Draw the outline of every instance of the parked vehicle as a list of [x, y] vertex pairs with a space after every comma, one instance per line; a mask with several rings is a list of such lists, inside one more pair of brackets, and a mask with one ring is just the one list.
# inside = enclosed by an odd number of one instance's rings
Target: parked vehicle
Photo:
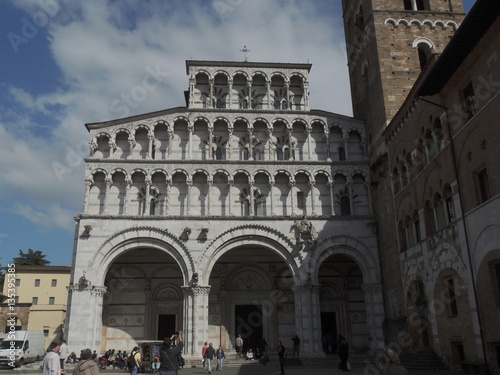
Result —
[[45, 354], [45, 340], [43, 331], [13, 331], [6, 334], [0, 346], [0, 365], [6, 365], [12, 367], [17, 367], [27, 363], [34, 362], [42, 359]]

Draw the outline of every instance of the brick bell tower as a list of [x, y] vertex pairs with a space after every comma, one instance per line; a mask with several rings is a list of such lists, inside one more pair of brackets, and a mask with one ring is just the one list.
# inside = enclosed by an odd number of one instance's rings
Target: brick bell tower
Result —
[[366, 122], [372, 157], [378, 158], [383, 151], [379, 140], [381, 132], [399, 109], [421, 72], [434, 56], [442, 52], [465, 16], [462, 0], [343, 0], [343, 14], [354, 117], [365, 120]]
[[346, 42], [354, 117], [365, 120], [370, 161], [371, 183], [374, 213], [377, 224], [377, 235], [383, 272], [385, 321], [384, 326], [385, 341], [397, 342], [399, 333], [405, 331], [405, 298], [402, 286], [396, 223], [386, 219], [394, 217], [392, 182], [387, 160], [387, 155], [382, 136], [384, 130], [398, 111], [420, 75], [445, 48], [465, 16], [462, 0], [342, 0]]

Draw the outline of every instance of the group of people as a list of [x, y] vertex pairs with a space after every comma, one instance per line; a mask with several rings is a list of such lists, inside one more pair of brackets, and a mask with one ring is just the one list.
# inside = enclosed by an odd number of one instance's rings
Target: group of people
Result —
[[202, 362], [203, 368], [207, 368], [210, 375], [212, 371], [212, 364], [215, 358], [217, 364], [216, 371], [223, 371], [223, 363], [226, 358], [225, 353], [221, 345], [217, 350], [215, 350], [212, 343], [205, 342], [202, 348]]

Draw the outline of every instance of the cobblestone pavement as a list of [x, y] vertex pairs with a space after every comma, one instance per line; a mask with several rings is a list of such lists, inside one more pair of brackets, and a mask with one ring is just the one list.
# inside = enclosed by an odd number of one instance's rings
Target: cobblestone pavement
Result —
[[[245, 365], [237, 367], [226, 366], [222, 372], [216, 371], [211, 372], [214, 375], [220, 374], [231, 375], [276, 375], [280, 374], [280, 369], [278, 364], [275, 363], [265, 366], [259, 364]], [[325, 375], [346, 374], [346, 373], [339, 370], [328, 365], [320, 365], [316, 366], [291, 366], [285, 367], [285, 375]], [[4, 374], [23, 375], [34, 375], [43, 374], [39, 368], [28, 368], [24, 367], [19, 369], [4, 368], [0, 368], [0, 375]], [[410, 370], [409, 375], [428, 375], [432, 374], [439, 375], [463, 375], [463, 372], [455, 371], [440, 371], [418, 370]], [[360, 364], [354, 364], [351, 372], [347, 372], [347, 374], [360, 375], [376, 375], [377, 373], [372, 369]], [[199, 368], [186, 368], [179, 370], [179, 375], [197, 375], [208, 374], [207, 369]], [[126, 375], [129, 371], [121, 370], [105, 369], [107, 370], [100, 370], [100, 374], [115, 375]], [[72, 369], [68, 367], [66, 375], [71, 375]], [[151, 371], [146, 371], [145, 374], [151, 374]]]

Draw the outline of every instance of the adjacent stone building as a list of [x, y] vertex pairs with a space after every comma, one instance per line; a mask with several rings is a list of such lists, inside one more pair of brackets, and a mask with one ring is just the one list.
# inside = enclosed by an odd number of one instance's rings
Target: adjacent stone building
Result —
[[310, 109], [308, 97], [309, 64], [200, 61], [186, 61], [189, 89], [186, 93], [187, 106], [108, 122], [87, 124], [90, 135], [91, 155], [87, 160], [84, 212], [78, 216], [68, 338], [71, 347], [131, 349], [137, 340], [160, 339], [179, 330], [184, 330], [187, 355], [197, 355], [204, 341], [211, 341], [232, 350], [236, 334], [242, 334], [246, 347], [256, 347], [263, 336], [272, 348], [280, 340], [288, 344], [295, 333], [300, 337], [303, 356], [323, 354], [322, 341], [334, 340], [339, 333], [347, 336], [354, 350], [373, 350], [382, 340], [383, 305], [375, 228], [371, 202], [364, 122], [332, 113]]

